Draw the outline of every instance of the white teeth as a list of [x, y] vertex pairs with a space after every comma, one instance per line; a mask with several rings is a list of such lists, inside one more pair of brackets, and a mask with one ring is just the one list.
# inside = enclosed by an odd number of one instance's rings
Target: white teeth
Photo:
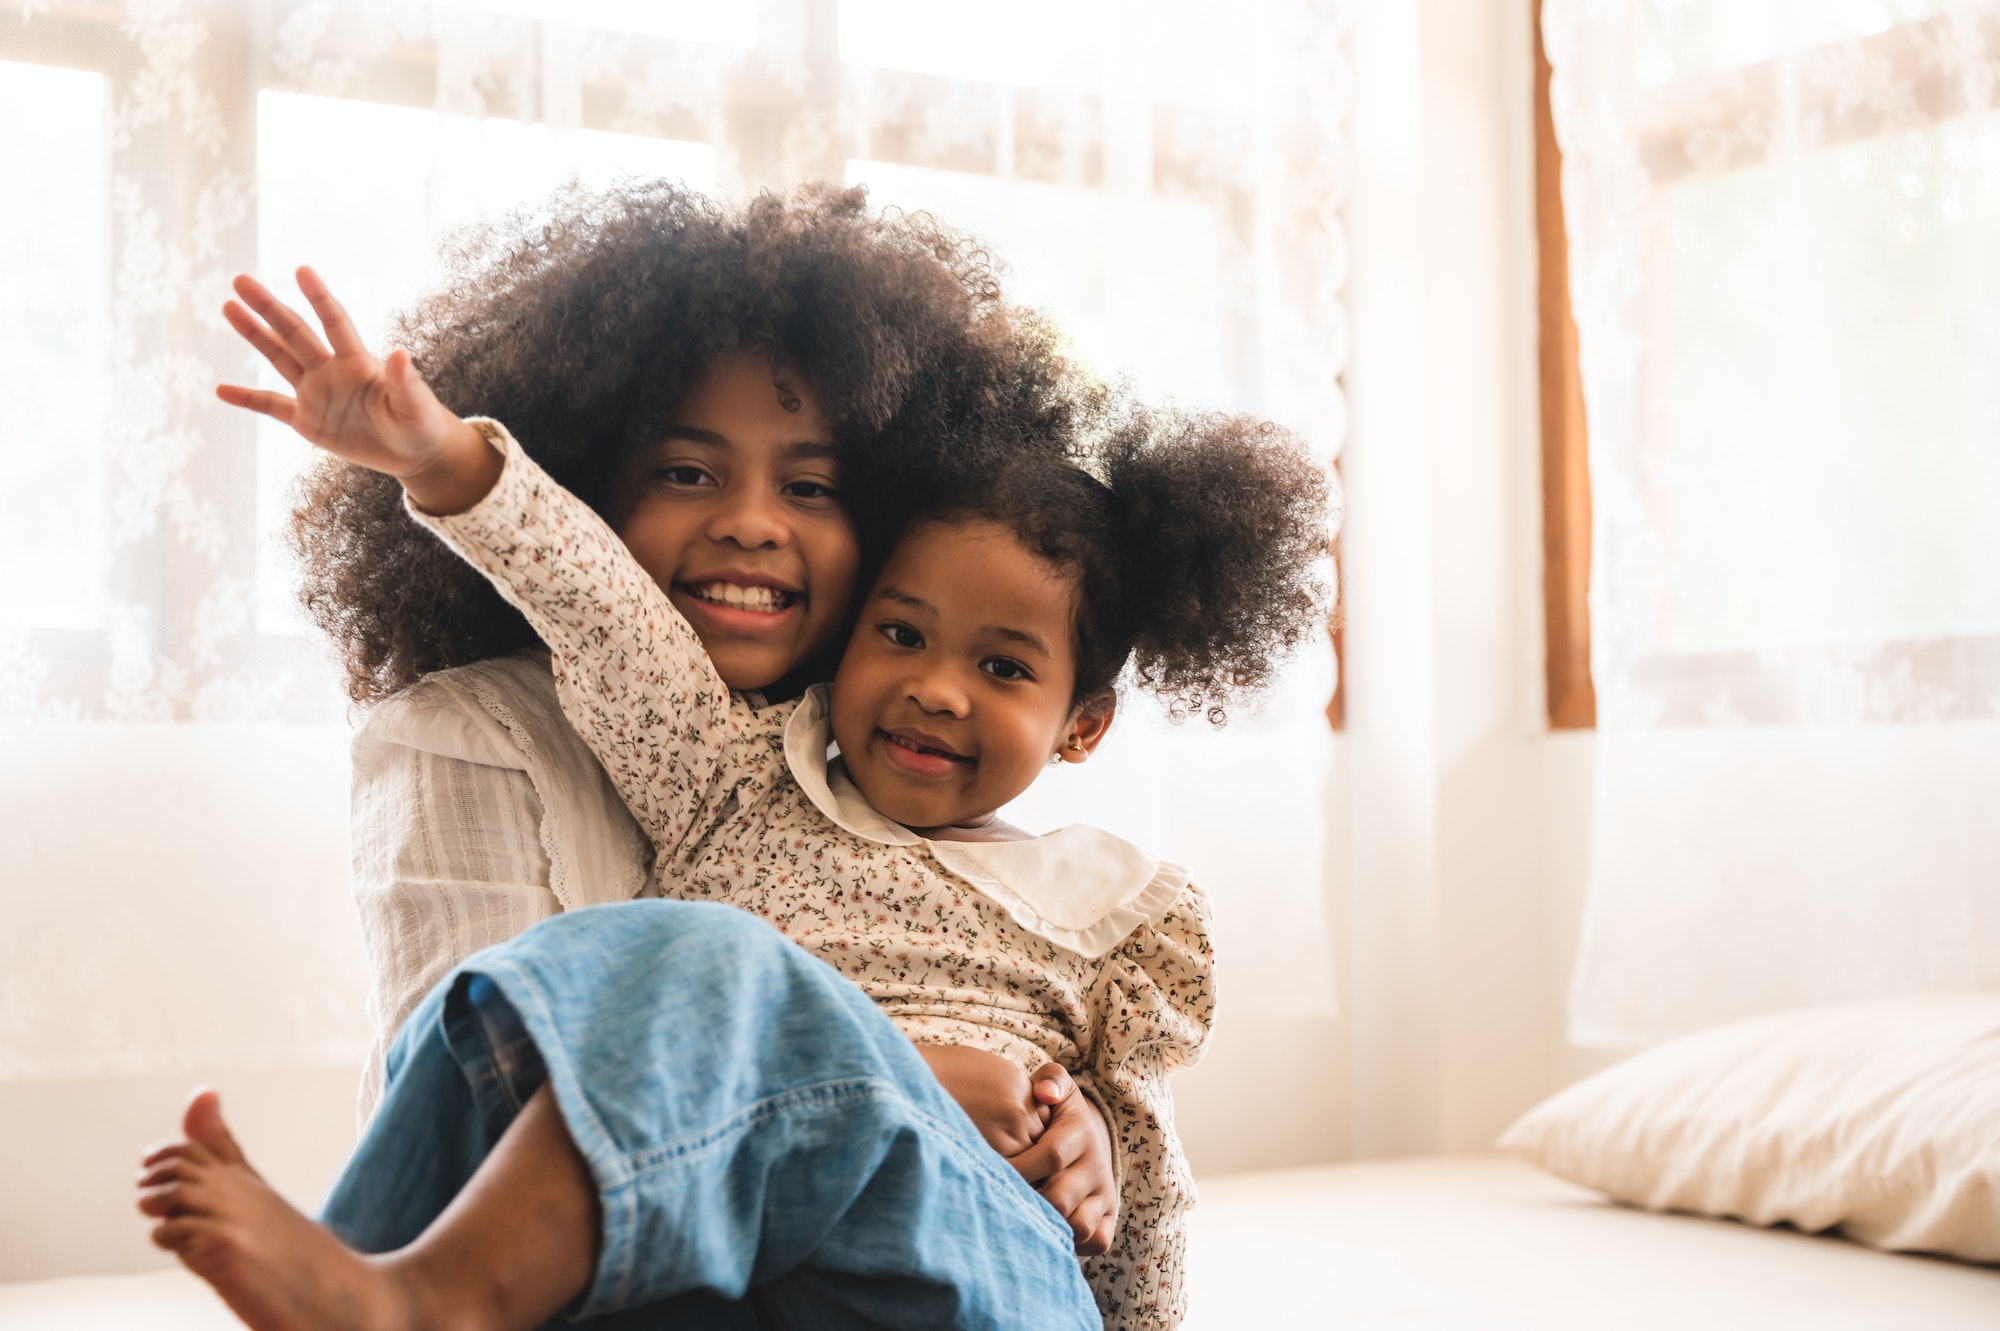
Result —
[[762, 585], [744, 585], [719, 582], [690, 585], [690, 589], [697, 597], [711, 602], [753, 611], [772, 612], [787, 607], [792, 601], [792, 594]]

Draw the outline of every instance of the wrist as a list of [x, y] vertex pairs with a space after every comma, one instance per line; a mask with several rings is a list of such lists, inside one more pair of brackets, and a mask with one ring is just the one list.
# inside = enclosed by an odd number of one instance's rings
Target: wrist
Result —
[[430, 460], [399, 478], [414, 506], [433, 516], [449, 516], [465, 512], [483, 500], [493, 489], [504, 469], [504, 458], [482, 433], [461, 418], [453, 416], [445, 438]]

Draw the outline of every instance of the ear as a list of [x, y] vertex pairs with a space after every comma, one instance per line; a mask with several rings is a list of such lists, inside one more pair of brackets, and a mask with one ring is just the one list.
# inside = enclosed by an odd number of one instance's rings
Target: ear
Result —
[[1108, 694], [1088, 700], [1079, 706], [1059, 739], [1056, 756], [1066, 762], [1084, 763], [1106, 735], [1114, 718], [1116, 703], [1115, 696]]

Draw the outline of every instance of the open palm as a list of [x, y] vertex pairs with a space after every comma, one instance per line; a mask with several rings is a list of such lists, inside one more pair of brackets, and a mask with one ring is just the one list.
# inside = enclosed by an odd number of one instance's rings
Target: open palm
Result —
[[427, 469], [447, 442], [459, 419], [440, 403], [414, 368], [406, 351], [397, 349], [384, 362], [369, 353], [342, 307], [311, 268], [299, 268], [296, 279], [325, 331], [325, 343], [308, 323], [252, 277], [238, 276], [233, 285], [241, 301], [227, 301], [223, 311], [231, 326], [262, 355], [293, 389], [294, 396], [231, 385], [218, 386], [217, 396], [226, 403], [264, 414], [292, 427], [308, 441], [353, 463], [404, 479]]

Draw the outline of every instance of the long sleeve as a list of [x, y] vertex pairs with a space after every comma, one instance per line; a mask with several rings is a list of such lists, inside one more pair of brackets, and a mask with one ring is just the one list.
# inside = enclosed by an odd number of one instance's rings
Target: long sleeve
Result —
[[463, 514], [441, 517], [408, 510], [488, 578], [525, 616], [551, 650], [563, 710], [596, 755], [641, 827], [662, 855], [668, 856], [715, 822], [731, 795], [720, 761], [739, 727], [728, 690], [692, 629], [601, 517], [549, 477], [497, 422], [472, 421], [506, 459], [502, 474], [487, 497]]
[[1134, 932], [1110, 957], [1090, 998], [1099, 1032], [1088, 1067], [1077, 1071], [1078, 1084], [1105, 1110], [1119, 1163], [1121, 1215], [1112, 1249], [1084, 1266], [1108, 1328], [1173, 1329], [1185, 1316], [1184, 1262], [1187, 1212], [1195, 1201], [1195, 1187], [1176, 1133], [1167, 1073], [1196, 1062], [1206, 1046], [1214, 1013], [1213, 954], [1209, 939], [1210, 905], [1192, 883], [1157, 922]]
[[364, 1122], [381, 1096], [385, 1051], [403, 1021], [435, 984], [472, 953], [515, 936], [562, 909], [638, 896], [648, 883], [650, 849], [590, 755], [561, 716], [546, 661], [516, 657], [469, 666], [424, 681], [373, 710], [353, 742], [352, 841], [353, 886], [371, 973], [370, 1010], [376, 1036], [364, 1074], [358, 1109]]
[[[561, 909], [550, 885], [549, 860], [539, 841], [541, 805], [527, 772], [472, 744], [431, 745], [410, 734], [413, 699], [398, 699], [379, 709], [353, 743], [353, 883], [371, 975], [370, 1012], [376, 1032], [361, 1091], [359, 1112], [365, 1121], [382, 1093], [383, 1055], [404, 1019], [438, 981], [469, 954], [518, 934]], [[453, 718], [463, 739], [477, 734], [472, 718]]]

